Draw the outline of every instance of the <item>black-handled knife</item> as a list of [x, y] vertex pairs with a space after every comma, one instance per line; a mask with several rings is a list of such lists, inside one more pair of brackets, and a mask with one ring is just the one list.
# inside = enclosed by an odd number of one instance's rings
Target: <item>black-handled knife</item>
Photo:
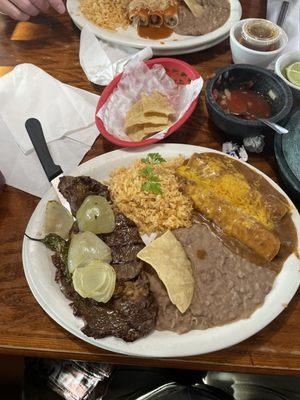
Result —
[[63, 173], [62, 168], [54, 163], [49, 151], [43, 132], [41, 124], [36, 118], [31, 118], [26, 121], [25, 126], [32, 143], [48, 179], [50, 182], [59, 175]]
[[66, 199], [61, 194], [58, 189], [59, 179], [63, 176], [63, 172], [60, 166], [55, 164], [49, 151], [44, 135], [40, 121], [34, 118], [30, 118], [25, 122], [25, 126], [34, 148], [41, 163], [47, 177], [49, 181], [52, 185], [55, 190], [58, 197], [63, 206], [71, 213], [70, 205]]

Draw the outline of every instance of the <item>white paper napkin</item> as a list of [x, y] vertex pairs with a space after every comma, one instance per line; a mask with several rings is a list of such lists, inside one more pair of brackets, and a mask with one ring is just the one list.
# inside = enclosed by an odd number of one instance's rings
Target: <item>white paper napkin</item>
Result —
[[[42, 197], [51, 186], [45, 174], [37, 155], [34, 151], [26, 155], [20, 150], [9, 130], [0, 117], [0, 168], [5, 178], [7, 184], [14, 187], [39, 197]], [[48, 144], [49, 150], [53, 158], [55, 163], [61, 166], [65, 174], [70, 173], [79, 163], [86, 153], [91, 147], [67, 137], [56, 140]], [[96, 137], [99, 134], [95, 127], [91, 127], [90, 130]]]
[[[26, 119], [32, 117], [38, 118], [42, 124], [43, 130], [47, 135], [48, 146], [55, 163], [61, 166], [65, 174], [70, 173], [80, 162], [99, 134], [94, 121], [94, 115], [99, 96], [71, 86], [63, 84], [35, 66], [26, 67], [25, 71], [32, 70], [42, 86], [35, 86], [35, 92], [29, 86], [31, 80], [21, 80], [23, 89], [18, 90], [18, 95], [16, 99], [14, 75], [7, 79], [6, 75], [0, 79], [0, 92], [2, 97], [1, 89], [5, 88], [5, 99], [10, 104], [10, 113], [13, 109], [13, 103], [11, 99], [14, 98], [19, 106], [15, 108], [13, 115], [4, 113], [2, 108], [9, 109], [5, 104], [1, 101], [0, 118], [0, 169], [5, 177], [7, 184], [37, 196], [42, 197], [50, 185], [34, 150], [25, 152], [21, 149], [20, 142], [26, 146], [27, 132], [24, 126]], [[57, 95], [51, 101], [51, 106], [43, 111], [38, 101], [43, 104], [47, 104], [46, 98], [54, 87]], [[64, 127], [58, 135], [55, 129], [59, 127]], [[26, 148], [31, 147], [31, 140]], [[27, 92], [33, 97], [28, 98]], [[75, 113], [70, 115], [71, 109]], [[59, 123], [55, 120], [60, 117]], [[24, 102], [24, 107], [19, 108]], [[80, 128], [80, 124], [86, 125]], [[3, 78], [6, 83], [2, 84]], [[75, 125], [74, 120], [79, 124]], [[79, 113], [80, 117], [75, 114]], [[13, 131], [10, 129], [18, 129]]]
[[100, 85], [108, 85], [118, 74], [122, 72], [124, 68], [133, 57], [138, 57], [140, 61], [150, 59], [153, 55], [152, 49], [149, 47], [139, 51], [135, 48], [120, 46], [98, 39], [90, 30], [86, 25], [81, 31], [80, 42], [80, 52], [79, 57], [81, 66], [90, 82]]
[[[286, 47], [283, 51], [283, 53], [290, 51], [300, 50], [300, 0], [289, 0], [289, 6], [286, 17], [284, 23], [282, 27], [287, 34], [289, 39], [289, 41]], [[283, 0], [268, 0], [267, 7], [267, 19], [271, 20], [271, 21], [276, 23], [280, 10]]]
[[95, 105], [97, 104], [98, 96], [83, 90], [66, 85], [55, 79], [41, 69], [31, 64], [20, 64], [14, 68], [14, 70], [3, 76], [0, 80], [0, 98], [6, 100], [1, 102], [0, 112], [0, 116], [13, 136], [17, 144], [24, 154], [28, 154], [34, 149], [25, 128], [25, 121], [29, 118], [35, 118], [41, 121], [47, 143], [51, 142], [80, 129], [86, 128], [94, 122]]

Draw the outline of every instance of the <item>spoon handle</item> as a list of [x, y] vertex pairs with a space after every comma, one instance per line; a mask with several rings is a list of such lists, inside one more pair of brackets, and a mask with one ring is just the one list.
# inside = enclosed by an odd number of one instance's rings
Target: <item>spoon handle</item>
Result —
[[288, 130], [285, 128], [275, 123], [270, 121], [267, 119], [259, 118], [259, 122], [260, 121], [266, 125], [267, 125], [274, 130], [279, 134], [284, 134], [288, 133]]

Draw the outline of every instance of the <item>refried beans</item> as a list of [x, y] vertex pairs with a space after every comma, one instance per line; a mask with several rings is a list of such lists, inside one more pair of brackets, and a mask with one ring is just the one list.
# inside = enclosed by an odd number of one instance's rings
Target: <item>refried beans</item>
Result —
[[182, 244], [192, 265], [195, 282], [194, 295], [189, 309], [183, 314], [172, 304], [162, 283], [154, 272], [148, 272], [150, 287], [159, 305], [156, 329], [161, 330], [171, 330], [180, 333], [184, 333], [194, 329], [204, 329], [225, 324], [235, 320], [247, 318], [260, 306], [264, 303], [265, 297], [271, 290], [277, 273], [269, 268], [257, 266], [247, 259], [233, 253], [224, 243], [220, 237], [216, 236], [208, 224], [200, 221], [189, 228], [181, 228], [173, 231], [176, 237]]
[[185, 4], [180, 4], [178, 13], [179, 17], [179, 21], [178, 25], [174, 29], [177, 34], [186, 35], [190, 35], [194, 36], [203, 35], [215, 30], [221, 26], [226, 22], [229, 17], [230, 13], [230, 5], [228, 0], [199, 0], [199, 2], [203, 7], [203, 12], [201, 16], [195, 17], [190, 10]]

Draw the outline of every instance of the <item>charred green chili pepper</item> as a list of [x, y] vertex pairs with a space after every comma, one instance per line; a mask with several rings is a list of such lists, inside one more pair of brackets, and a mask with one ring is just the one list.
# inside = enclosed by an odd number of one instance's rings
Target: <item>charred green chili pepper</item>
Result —
[[53, 233], [48, 234], [43, 238], [39, 239], [37, 238], [33, 238], [29, 236], [25, 233], [25, 236], [31, 240], [36, 241], [43, 243], [46, 247], [55, 252], [58, 253], [66, 267], [67, 267], [68, 260], [68, 256], [69, 242], [65, 240], [58, 235]]

